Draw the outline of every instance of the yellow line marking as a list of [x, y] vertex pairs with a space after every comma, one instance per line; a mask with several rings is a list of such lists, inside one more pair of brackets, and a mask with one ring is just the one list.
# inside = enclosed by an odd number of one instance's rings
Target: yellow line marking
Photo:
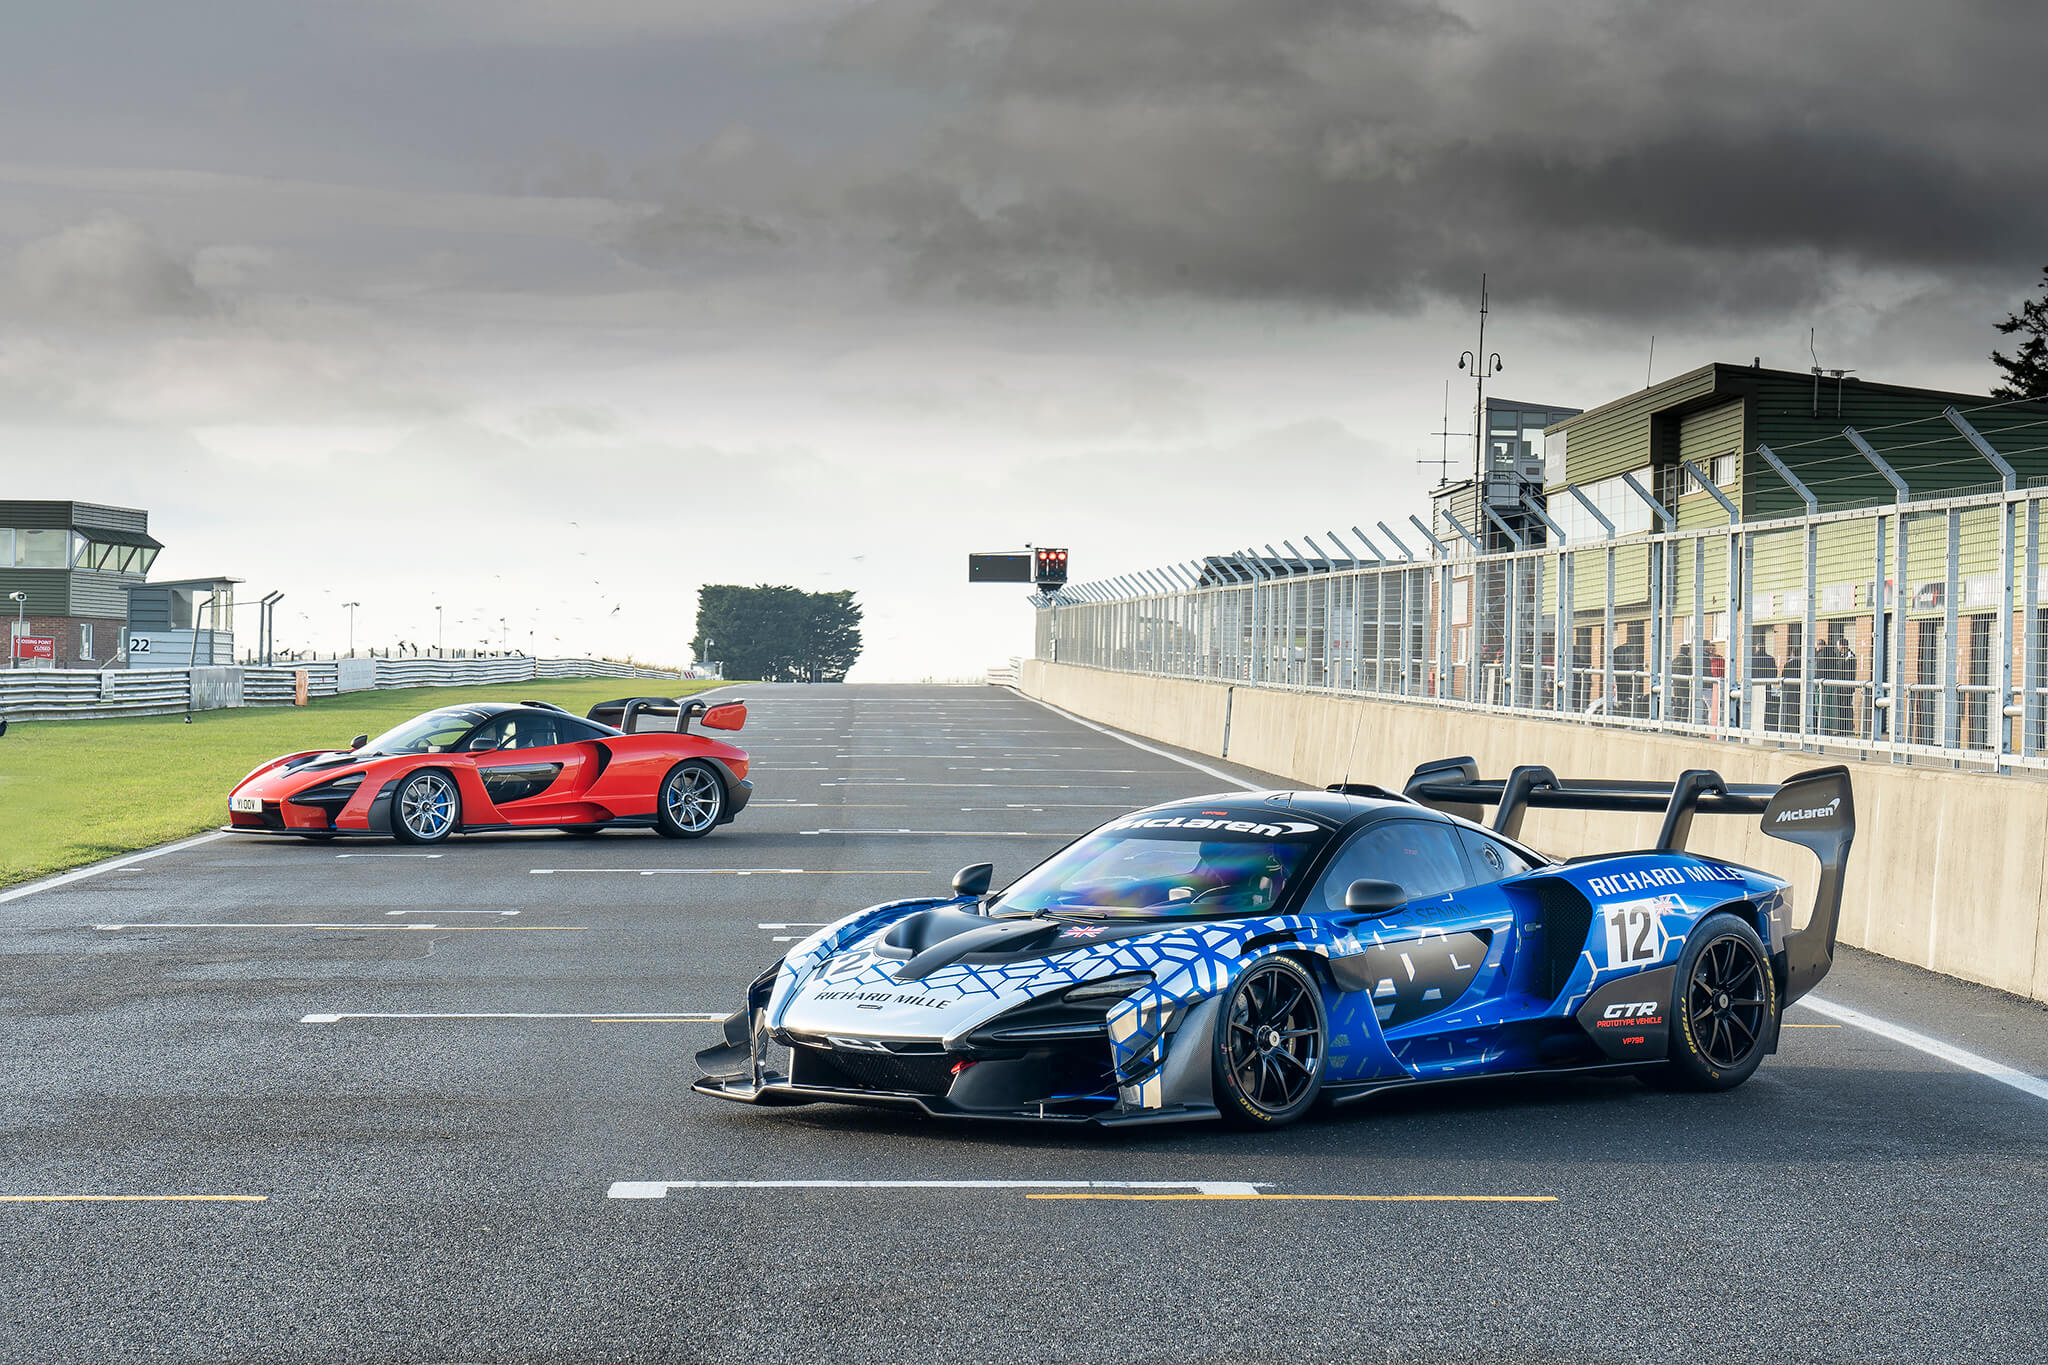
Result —
[[1781, 1027], [1792, 1028], [1840, 1028], [1844, 1026], [1837, 1023], [1784, 1023]]
[[1027, 1199], [1058, 1200], [1097, 1200], [1131, 1202], [1150, 1201], [1202, 1201], [1269, 1202], [1289, 1201], [1419, 1203], [1445, 1202], [1476, 1203], [1559, 1203], [1557, 1196], [1489, 1195], [1365, 1195], [1343, 1194], [1253, 1194], [1247, 1195], [1190, 1193], [1148, 1194], [1083, 1193], [1046, 1193], [1026, 1194]]
[[591, 1017], [588, 1022], [597, 1023], [691, 1023], [720, 1022], [725, 1017], [706, 1014], [665, 1017]]
[[0, 1195], [0, 1202], [32, 1203], [37, 1202], [265, 1202], [268, 1197], [253, 1195]]

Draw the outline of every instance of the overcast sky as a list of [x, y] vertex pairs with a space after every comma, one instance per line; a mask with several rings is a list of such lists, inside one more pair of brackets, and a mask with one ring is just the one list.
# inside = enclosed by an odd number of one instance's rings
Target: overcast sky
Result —
[[[0, 61], [0, 478], [5, 494], [143, 505], [166, 548], [156, 574], [240, 576], [245, 600], [282, 588], [281, 642], [335, 648], [359, 599], [358, 642], [433, 641], [433, 603], [447, 606], [448, 644], [512, 643], [682, 661], [701, 582], [772, 582], [858, 591], [869, 616], [863, 678], [965, 677], [1029, 646], [1030, 613], [1017, 589], [964, 584], [967, 550], [1065, 543], [1082, 578], [1421, 511], [1459, 352], [1471, 344], [1480, 271], [1490, 274], [1500, 395], [1575, 407], [1603, 402], [1657, 378], [1717, 359], [1806, 368], [1809, 326], [1825, 363], [1878, 379], [1985, 390], [1998, 319], [2048, 265], [2048, 102], [2039, 0], [1413, 3], [1400, 0], [284, 0], [10, 7]], [[1470, 387], [1453, 385], [1451, 427], [1469, 431]]]

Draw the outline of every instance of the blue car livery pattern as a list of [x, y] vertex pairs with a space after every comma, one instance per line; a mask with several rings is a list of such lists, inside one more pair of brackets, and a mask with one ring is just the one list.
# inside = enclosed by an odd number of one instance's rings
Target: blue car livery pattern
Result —
[[[974, 1117], [1083, 1120], [1112, 1125], [1217, 1117], [1252, 1126], [1287, 1122], [1320, 1100], [1340, 1104], [1400, 1085], [1482, 1076], [1626, 1068], [1697, 1089], [1739, 1084], [1776, 1045], [1779, 1011], [1826, 973], [1854, 816], [1846, 771], [1826, 768], [1775, 786], [1735, 786], [1698, 771], [1671, 782], [1562, 782], [1541, 768], [1483, 782], [1468, 759], [1423, 767], [1402, 794], [1366, 787], [1213, 796], [1171, 803], [1113, 821], [1070, 844], [999, 895], [988, 895], [988, 865], [963, 870], [952, 897], [897, 901], [858, 912], [806, 938], [755, 983], [719, 1045], [700, 1054], [702, 1093], [761, 1104], [847, 1101]], [[1797, 931], [1786, 879], [1683, 848], [1693, 814], [1761, 813], [1763, 831], [1814, 851], [1823, 869], [1813, 912]], [[1653, 849], [1559, 862], [1519, 844], [1520, 818], [1529, 807], [1665, 813], [1664, 831]], [[1467, 817], [1498, 808], [1490, 828]]]

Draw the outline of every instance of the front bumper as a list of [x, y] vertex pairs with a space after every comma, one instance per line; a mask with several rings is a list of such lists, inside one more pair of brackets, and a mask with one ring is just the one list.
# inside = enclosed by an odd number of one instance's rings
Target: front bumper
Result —
[[1107, 1032], [1016, 1043], [971, 1034], [949, 1050], [938, 1041], [797, 1034], [765, 1027], [766, 981], [757, 984], [748, 1007], [725, 1020], [725, 1043], [696, 1054], [706, 1074], [691, 1086], [697, 1093], [736, 1102], [770, 1106], [831, 1102], [913, 1112], [935, 1117], [1124, 1126], [1216, 1119], [1211, 1070], [1215, 1000], [1196, 1003], [1171, 1038], [1163, 1061], [1139, 1078], [1118, 1076]]

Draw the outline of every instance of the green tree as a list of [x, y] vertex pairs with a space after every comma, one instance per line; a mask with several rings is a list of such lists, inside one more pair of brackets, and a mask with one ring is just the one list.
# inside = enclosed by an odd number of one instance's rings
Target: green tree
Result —
[[2000, 334], [2024, 337], [2011, 357], [1995, 350], [1990, 358], [2004, 373], [2008, 382], [1993, 390], [1993, 396], [2002, 399], [2018, 399], [2048, 395], [2048, 268], [2044, 268], [2042, 275], [2043, 296], [2024, 302], [2019, 310], [1995, 325]]
[[697, 658], [721, 661], [726, 677], [772, 681], [842, 681], [859, 656], [861, 611], [851, 592], [807, 593], [788, 585], [707, 585], [700, 590], [696, 635], [691, 645]]

